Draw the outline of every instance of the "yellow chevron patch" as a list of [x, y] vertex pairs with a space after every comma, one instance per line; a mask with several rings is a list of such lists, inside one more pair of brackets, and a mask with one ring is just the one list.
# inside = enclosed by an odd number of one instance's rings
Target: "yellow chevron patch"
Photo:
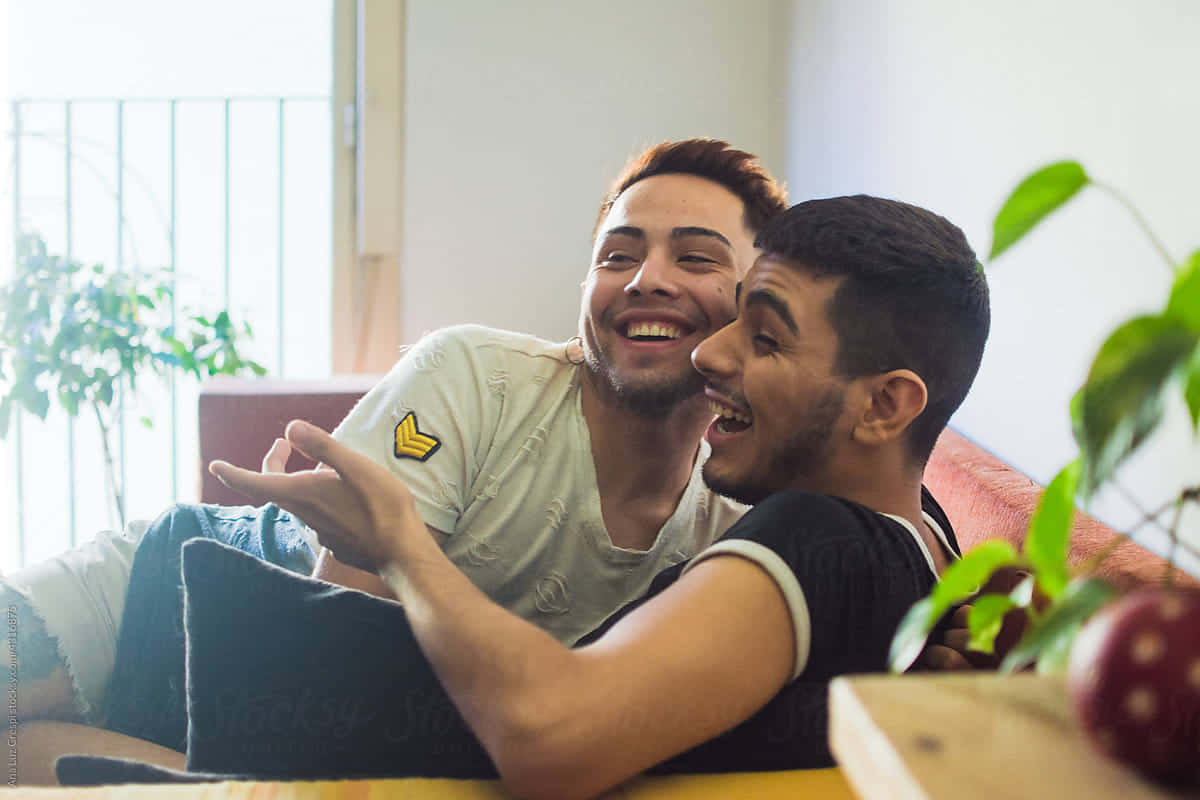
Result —
[[396, 426], [394, 436], [394, 455], [398, 458], [411, 458], [424, 462], [440, 448], [441, 443], [437, 438], [421, 432], [418, 427], [417, 419], [414, 412], [410, 411]]

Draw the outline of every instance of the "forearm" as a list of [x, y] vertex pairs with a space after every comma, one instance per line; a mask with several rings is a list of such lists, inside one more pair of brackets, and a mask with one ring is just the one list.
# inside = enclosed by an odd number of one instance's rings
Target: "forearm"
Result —
[[530, 791], [528, 774], [532, 765], [545, 766], [544, 747], [548, 742], [547, 732], [559, 728], [563, 720], [578, 720], [589, 715], [571, 699], [582, 701], [591, 695], [578, 685], [588, 680], [578, 655], [535, 626], [493, 603], [443, 555], [431, 540], [412, 537], [413, 541], [399, 561], [404, 567], [389, 566], [381, 570], [384, 579], [405, 607], [409, 622], [423, 650], [458, 709], [487, 750], [511, 789]]
[[790, 614], [778, 587], [761, 567], [737, 557], [717, 557], [699, 565], [687, 578], [624, 617], [603, 638], [584, 648], [570, 651], [540, 629], [494, 605], [435, 549], [400, 555], [382, 572], [405, 606], [413, 632], [447, 692], [494, 761], [507, 787], [519, 796], [562, 797], [591, 796], [732, 727], [758, 710], [785, 684], [796, 654]]

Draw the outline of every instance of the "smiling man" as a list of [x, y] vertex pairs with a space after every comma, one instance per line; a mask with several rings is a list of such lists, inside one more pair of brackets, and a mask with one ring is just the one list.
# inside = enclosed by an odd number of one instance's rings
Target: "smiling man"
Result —
[[[735, 286], [757, 256], [752, 240], [767, 220], [787, 207], [782, 190], [753, 155], [708, 138], [662, 143], [634, 159], [616, 180], [599, 210], [580, 312], [580, 337], [567, 345], [475, 325], [438, 330], [414, 345], [336, 430], [337, 438], [384, 466], [411, 487], [427, 528], [449, 557], [494, 600], [569, 645], [643, 590], [659, 570], [697, 554], [739, 518], [745, 508], [707, 490], [699, 474], [708, 450], [701, 437], [711, 417], [689, 357], [698, 343], [733, 319]], [[392, 593], [377, 576], [339, 564], [326, 550], [314, 564], [296, 533], [302, 526], [273, 506], [255, 510], [181, 506], [162, 516], [138, 544], [115, 536], [54, 561], [53, 581], [36, 569], [12, 576], [12, 599], [30, 618], [21, 628], [22, 719], [78, 719], [182, 751], [186, 733], [181, 612], [178, 595], [179, 545], [196, 535], [224, 540], [294, 570], [384, 596]], [[22, 752], [33, 758], [37, 740], [54, 744], [62, 729], [25, 729]], [[288, 448], [280, 442], [263, 464], [281, 470]], [[105, 745], [81, 745], [79, 749], [103, 752]]]
[[585, 285], [581, 327], [592, 395], [639, 416], [657, 415], [695, 397], [702, 386], [698, 375], [679, 358], [733, 316], [730, 278], [741, 278], [737, 265], [752, 262], [754, 252], [741, 201], [727, 189], [695, 174], [662, 174], [634, 184], [608, 203], [599, 225], [590, 272]]
[[[704, 435], [712, 450], [702, 470], [710, 487], [755, 506], [716, 543], [656, 576], [649, 589], [569, 649], [482, 595], [428, 537], [417, 497], [392, 472], [303, 422], [288, 426], [289, 441], [335, 470], [264, 475], [217, 462], [211, 468], [223, 481], [260, 501], [274, 500], [310, 522], [324, 543], [352, 563], [372, 566], [403, 603], [362, 608], [362, 628], [339, 628], [320, 651], [331, 655], [308, 667], [319, 692], [349, 652], [367, 675], [343, 697], [402, 719], [417, 700], [445, 710], [446, 725], [435, 734], [388, 740], [378, 719], [366, 721], [347, 734], [356, 745], [319, 764], [258, 747], [251, 733], [228, 741], [206, 705], [220, 696], [195, 697], [192, 742], [204, 751], [193, 767], [271, 777], [328, 777], [405, 772], [475, 777], [497, 773], [518, 797], [590, 797], [644, 770], [697, 772], [784, 769], [829, 765], [826, 714], [828, 681], [840, 674], [884, 671], [890, 641], [906, 609], [927, 594], [958, 549], [949, 522], [922, 484], [923, 467], [938, 435], [969, 390], [981, 360], [990, 321], [988, 291], [980, 266], [960, 229], [929, 211], [895, 201], [859, 196], [804, 202], [770, 221], [756, 241], [764, 252], [741, 283], [737, 318], [698, 345], [692, 356], [715, 418]], [[630, 320], [629, 297], [594, 317], [597, 341], [610, 341], [626, 364], [659, 365], [649, 357], [661, 343], [636, 341], [638, 331], [698, 323], [702, 315]], [[218, 651], [232, 641], [272, 642], [270, 623], [207, 610], [198, 596], [193, 617], [210, 630], [205, 642]], [[316, 628], [350, 600], [261, 567], [288, 609], [300, 601]], [[253, 648], [251, 675], [280, 676], [295, 655], [268, 646]], [[241, 556], [207, 544], [192, 550], [196, 563], [226, 573]], [[279, 701], [281, 690], [264, 676], [248, 694], [262, 708]], [[383, 630], [396, 648], [370, 662], [360, 657]], [[197, 676], [209, 676], [200, 644], [188, 645]], [[667, 371], [650, 370], [640, 383], [661, 393]], [[636, 237], [603, 250], [616, 263]], [[219, 592], [209, 592], [213, 607], [225, 606]]]
[[[598, 624], [616, 607], [644, 591], [655, 573], [704, 549], [745, 511], [743, 507], [710, 493], [699, 475], [708, 450], [701, 436], [711, 417], [689, 355], [699, 343], [729, 322], [735, 314], [735, 286], [758, 254], [752, 240], [761, 226], [784, 207], [783, 194], [750, 155], [713, 140], [689, 140], [651, 148], [626, 170], [603, 203], [596, 223], [591, 264], [584, 282], [578, 339], [567, 347], [530, 336], [473, 326], [452, 327], [427, 336], [362, 400], [335, 432], [335, 437], [389, 469], [412, 488], [423, 519], [448, 556], [493, 599], [569, 644]], [[326, 552], [316, 575], [387, 597], [391, 593], [378, 577], [339, 565]], [[397, 450], [397, 432], [407, 419], [439, 449], [415, 456]]]

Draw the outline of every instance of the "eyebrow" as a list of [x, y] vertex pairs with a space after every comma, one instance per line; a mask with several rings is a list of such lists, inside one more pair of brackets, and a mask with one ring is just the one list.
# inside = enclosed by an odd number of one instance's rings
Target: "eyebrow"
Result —
[[[732, 245], [726, 236], [713, 229], [697, 226], [682, 226], [671, 229], [671, 239], [676, 240], [693, 236], [704, 236], [716, 239], [732, 249]], [[622, 235], [641, 240], [646, 239], [645, 230], [635, 226], [624, 225], [611, 228], [604, 232], [604, 236]]]
[[646, 237], [644, 230], [638, 227], [625, 225], [627, 226], [619, 226], [609, 229], [604, 232], [604, 237], [615, 235], [622, 235], [644, 240]]
[[722, 242], [728, 247], [732, 248], [732, 245], [726, 236], [713, 229], [696, 226], [684, 226], [674, 228], [671, 233], [671, 238], [676, 239], [685, 238], [691, 236], [702, 236], [714, 238]]
[[[798, 335], [798, 327], [787, 303], [774, 293], [764, 289], [754, 289], [747, 294], [744, 303], [744, 307], [748, 308], [752, 306], [761, 305], [770, 308], [787, 326], [794, 335]], [[738, 292], [740, 296], [740, 283]]]

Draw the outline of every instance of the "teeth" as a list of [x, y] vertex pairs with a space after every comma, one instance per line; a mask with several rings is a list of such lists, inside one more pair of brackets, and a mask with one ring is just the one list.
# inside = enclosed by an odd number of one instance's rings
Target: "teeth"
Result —
[[627, 329], [626, 336], [630, 338], [641, 336], [646, 336], [665, 337], [673, 339], [681, 338], [682, 334], [682, 330], [678, 327], [669, 323], [662, 324], [658, 323], [640, 322], [630, 323]]
[[709, 406], [711, 411], [715, 414], [721, 417], [734, 420], [748, 425], [752, 423], [749, 415], [734, 410], [722, 404], [709, 400]]

